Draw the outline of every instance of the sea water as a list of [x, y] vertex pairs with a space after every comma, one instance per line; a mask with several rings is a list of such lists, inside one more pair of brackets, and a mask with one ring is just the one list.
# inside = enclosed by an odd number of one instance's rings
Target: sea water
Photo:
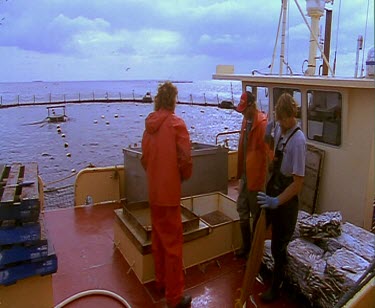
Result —
[[[96, 103], [66, 104], [66, 114], [69, 120], [59, 123], [50, 123], [46, 121], [47, 111], [46, 106], [32, 106], [5, 108], [0, 109], [0, 164], [7, 164], [18, 162], [23, 163], [33, 161], [37, 162], [39, 167], [39, 173], [46, 186], [59, 186], [67, 182], [71, 184], [74, 178], [69, 176], [89, 165], [98, 167], [120, 165], [124, 163], [123, 148], [140, 146], [144, 129], [144, 120], [153, 109], [153, 103], [123, 103]], [[3, 105], [6, 96], [8, 103], [10, 98], [31, 96], [44, 97], [51, 95], [73, 95], [94, 92], [97, 98], [102, 93], [114, 93], [121, 91], [125, 94], [136, 93], [140, 95], [148, 91], [155, 95], [158, 85], [158, 81], [113, 81], [85, 82], [56, 82], [0, 83], [0, 94], [3, 98]], [[218, 133], [239, 130], [243, 116], [233, 110], [222, 109], [215, 107], [206, 107], [190, 105], [177, 105], [176, 114], [184, 119], [193, 142], [212, 144], [222, 144], [228, 137], [230, 147], [235, 147], [238, 140], [230, 138], [239, 135], [221, 136], [217, 137]], [[187, 100], [192, 96], [195, 102], [203, 102], [204, 97], [209, 102], [214, 102], [219, 96], [219, 100], [231, 99], [232, 92], [236, 105], [241, 94], [241, 84], [221, 81], [191, 82], [177, 83], [180, 101]], [[66, 182], [60, 181], [67, 178]]]

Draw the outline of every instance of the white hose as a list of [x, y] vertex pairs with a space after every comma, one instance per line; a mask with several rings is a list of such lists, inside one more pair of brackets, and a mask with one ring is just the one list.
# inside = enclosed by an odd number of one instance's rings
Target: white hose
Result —
[[131, 307], [125, 299], [119, 295], [113, 292], [106, 290], [97, 289], [93, 289], [91, 290], [83, 291], [73, 295], [54, 307], [55, 308], [61, 308], [74, 301], [80, 298], [91, 295], [104, 295], [112, 297], [122, 303], [125, 307], [130, 308], [132, 308]]

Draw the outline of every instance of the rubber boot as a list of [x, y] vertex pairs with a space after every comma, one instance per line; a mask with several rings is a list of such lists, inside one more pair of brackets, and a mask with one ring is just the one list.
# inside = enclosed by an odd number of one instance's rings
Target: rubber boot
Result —
[[250, 224], [249, 220], [245, 220], [247, 221], [240, 221], [240, 227], [242, 238], [242, 246], [239, 250], [235, 252], [235, 256], [239, 258], [246, 258], [247, 260], [251, 245], [251, 235]]
[[278, 298], [280, 294], [280, 287], [282, 282], [283, 276], [281, 272], [277, 270], [273, 273], [272, 283], [271, 286], [266, 292], [262, 293], [260, 297], [263, 302], [272, 302]]

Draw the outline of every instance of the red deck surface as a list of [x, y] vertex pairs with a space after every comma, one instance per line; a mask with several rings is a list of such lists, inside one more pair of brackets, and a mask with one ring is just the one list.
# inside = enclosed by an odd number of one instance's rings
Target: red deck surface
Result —
[[[49, 240], [54, 246], [58, 260], [58, 270], [53, 276], [54, 304], [59, 304], [65, 299], [79, 292], [94, 289], [105, 289], [116, 293], [122, 297], [133, 307], [165, 307], [165, 299], [158, 295], [152, 282], [142, 286], [118, 250], [114, 248], [113, 239], [114, 209], [120, 206], [110, 205], [102, 205], [84, 208], [70, 208], [46, 212], [45, 217]], [[213, 261], [186, 270], [186, 294], [190, 294], [193, 298], [192, 307], [234, 307], [234, 301], [238, 294], [236, 290], [241, 287], [245, 266], [244, 261], [238, 260], [230, 253], [218, 259], [218, 263]], [[79, 299], [68, 305], [69, 308], [77, 307], [81, 308], [90, 307], [124, 307], [119, 302], [112, 298], [100, 295], [95, 295]], [[257, 294], [267, 288], [257, 282], [253, 294], [258, 307], [301, 307], [301, 305], [289, 299], [284, 295], [281, 299], [271, 305], [264, 305]], [[254, 306], [249, 302], [248, 307]]]

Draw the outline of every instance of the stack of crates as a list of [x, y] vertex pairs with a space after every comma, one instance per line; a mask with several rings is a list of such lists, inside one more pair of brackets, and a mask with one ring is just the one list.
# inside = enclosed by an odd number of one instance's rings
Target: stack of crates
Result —
[[10, 165], [4, 165], [0, 164], [0, 273], [0, 284], [5, 286], [13, 284], [19, 280], [38, 275], [46, 275], [51, 274], [57, 271], [57, 258], [52, 246], [48, 241], [41, 213], [41, 204], [39, 196], [38, 167], [36, 162], [24, 164], [18, 163], [14, 163]]

